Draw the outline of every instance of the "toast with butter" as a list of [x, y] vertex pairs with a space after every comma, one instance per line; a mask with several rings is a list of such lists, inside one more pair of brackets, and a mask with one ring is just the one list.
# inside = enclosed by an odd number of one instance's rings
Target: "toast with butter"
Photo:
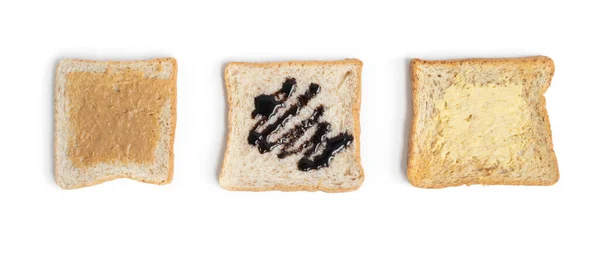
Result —
[[174, 58], [164, 58], [145, 61], [123, 61], [109, 62], [66, 59], [59, 62], [56, 73], [55, 88], [55, 168], [55, 179], [59, 186], [65, 189], [72, 189], [93, 185], [118, 178], [129, 178], [143, 182], [158, 184], [165, 184], [171, 181], [173, 174], [173, 146], [176, 121], [176, 82], [177, 64]]
[[360, 187], [364, 178], [363, 170], [360, 163], [359, 140], [360, 133], [359, 118], [362, 62], [358, 60], [287, 62], [273, 63], [228, 63], [224, 74], [229, 110], [228, 118], [229, 126], [228, 140], [219, 180], [222, 187], [228, 190], [259, 191], [277, 190], [284, 191], [310, 191], [341, 192], [354, 190]]
[[549, 120], [545, 106], [544, 94], [550, 84], [554, 71], [553, 61], [546, 56], [507, 59], [478, 59], [431, 61], [414, 59], [411, 64], [411, 70], [413, 89], [413, 120], [409, 148], [408, 179], [414, 186], [426, 188], [439, 188], [451, 186], [478, 184], [489, 185], [551, 185], [558, 181], [559, 175], [557, 162], [553, 147]]

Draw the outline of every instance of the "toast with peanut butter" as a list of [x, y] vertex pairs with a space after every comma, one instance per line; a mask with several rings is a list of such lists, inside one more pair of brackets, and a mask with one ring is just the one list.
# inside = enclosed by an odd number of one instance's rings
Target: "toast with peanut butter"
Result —
[[312, 191], [341, 192], [357, 190], [365, 179], [360, 161], [359, 142], [360, 133], [359, 118], [362, 62], [354, 59], [336, 61], [302, 61], [263, 63], [250, 63], [234, 62], [227, 65], [224, 76], [229, 108], [229, 127], [228, 140], [219, 180], [222, 187], [229, 190], [248, 191]]
[[55, 179], [59, 186], [65, 189], [80, 188], [119, 178], [128, 178], [147, 183], [162, 184], [170, 183], [173, 175], [173, 146], [176, 123], [176, 84], [177, 64], [174, 58], [164, 58], [144, 61], [93, 61], [66, 59], [59, 62], [56, 73], [55, 88]]
[[414, 186], [426, 188], [439, 188], [452, 186], [478, 184], [489, 185], [551, 185], [558, 181], [559, 177], [558, 165], [553, 148], [549, 119], [546, 111], [544, 94], [550, 84], [554, 71], [553, 61], [546, 56], [506, 59], [477, 59], [430, 61], [414, 59], [411, 64], [411, 70], [413, 89], [413, 119], [409, 146], [408, 179]]

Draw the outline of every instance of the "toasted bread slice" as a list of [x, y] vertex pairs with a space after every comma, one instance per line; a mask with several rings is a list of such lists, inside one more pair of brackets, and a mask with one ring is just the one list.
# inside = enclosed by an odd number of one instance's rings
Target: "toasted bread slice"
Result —
[[493, 185], [551, 185], [558, 181], [559, 175], [557, 162], [553, 147], [549, 120], [545, 106], [544, 94], [550, 84], [554, 71], [554, 63], [550, 58], [542, 56], [510, 59], [476, 59], [435, 61], [413, 60], [411, 66], [413, 89], [413, 122], [409, 148], [408, 175], [409, 181], [417, 187], [432, 188], [474, 184]]
[[224, 74], [229, 106], [229, 127], [228, 140], [219, 181], [222, 187], [229, 190], [262, 191], [274, 190], [289, 191], [313, 191], [340, 192], [354, 190], [360, 187], [364, 178], [363, 170], [360, 163], [359, 140], [359, 117], [362, 61], [357, 60], [337, 61], [289, 62], [271, 63], [228, 63]]
[[176, 81], [177, 65], [175, 59], [166, 58], [144, 61], [128, 61], [108, 62], [65, 59], [59, 62], [56, 74], [55, 91], [55, 178], [59, 186], [65, 189], [72, 189], [93, 185], [118, 178], [129, 178], [143, 182], [158, 184], [165, 184], [171, 181], [173, 174], [173, 146], [176, 121]]

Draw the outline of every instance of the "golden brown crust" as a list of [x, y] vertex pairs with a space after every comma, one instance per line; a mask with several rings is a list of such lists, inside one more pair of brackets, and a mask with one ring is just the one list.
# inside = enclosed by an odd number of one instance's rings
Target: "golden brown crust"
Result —
[[58, 152], [57, 146], [58, 134], [57, 136], [58, 128], [58, 117], [57, 119], [58, 111], [58, 103], [59, 93], [58, 88], [59, 90], [58, 84], [59, 74], [60, 76], [58, 65], [55, 71], [54, 90], [54, 102], [53, 100], [54, 108], [54, 116], [53, 114], [54, 121], [53, 125], [54, 131], [53, 129], [54, 135], [53, 134], [54, 141], [53, 139], [54, 170], [55, 181], [59, 186], [57, 174], [58, 176], [58, 160], [56, 159], [57, 155], [57, 150]]
[[454, 186], [478, 184], [485, 185], [524, 185], [547, 186], [555, 184], [559, 178], [558, 166], [556, 168], [556, 178], [552, 182], [530, 181], [507, 179], [480, 179], [476, 181], [470, 180], [465, 180], [454, 183], [449, 183], [426, 185], [422, 182], [427, 176], [427, 171], [422, 171], [417, 174], [417, 166], [418, 166], [413, 148], [416, 135], [417, 116], [419, 115], [419, 100], [418, 91], [419, 82], [417, 74], [417, 66], [426, 64], [429, 65], [446, 65], [451, 67], [455, 67], [464, 64], [503, 64], [507, 63], [524, 64], [537, 64], [542, 63], [550, 66], [551, 71], [550, 76], [543, 88], [540, 94], [541, 104], [538, 110], [545, 118], [546, 129], [549, 134], [548, 144], [555, 164], [558, 165], [552, 142], [552, 135], [547, 111], [545, 107], [545, 102], [544, 93], [550, 85], [554, 73], [555, 67], [551, 58], [544, 56], [535, 56], [531, 57], [509, 58], [474, 58], [446, 60], [429, 60], [413, 59], [410, 66], [413, 102], [413, 109], [411, 131], [409, 141], [409, 145], [407, 174], [409, 182], [415, 187], [428, 188], [441, 188]]
[[[275, 191], [282, 191], [286, 192], [301, 191], [307, 191], [311, 192], [320, 191], [331, 193], [340, 193], [354, 191], [361, 187], [361, 185], [357, 185], [349, 188], [327, 188], [320, 185], [316, 187], [310, 186], [303, 186], [293, 187], [280, 185], [273, 187], [267, 187], [263, 188], [255, 187], [250, 188], [244, 187], [222, 187], [227, 190], [232, 191], [250, 191], [254, 192]], [[362, 180], [361, 183], [362, 185]]]
[[170, 119], [172, 127], [170, 135], [171, 137], [169, 147], [169, 171], [168, 176], [165, 182], [160, 184], [167, 184], [171, 183], [173, 178], [174, 172], [174, 145], [176, 125], [177, 113], [177, 79], [178, 67], [177, 62], [175, 58], [166, 58], [162, 60], [173, 62], [172, 63], [173, 68], [172, 72], [174, 85], [174, 90], [171, 99], [171, 115]]
[[[347, 188], [343, 191], [352, 191], [358, 189], [363, 184], [364, 180], [364, 170], [362, 166], [360, 154], [360, 130], [361, 132], [360, 123], [360, 111], [362, 96], [362, 65], [363, 65], [362, 61], [356, 59], [352, 60], [358, 65], [358, 70], [357, 74], [358, 84], [356, 90], [356, 98], [353, 105], [354, 130], [356, 138], [355, 139], [356, 144], [355, 157], [359, 167], [360, 167], [360, 173], [359, 177], [361, 182], [356, 186], [351, 188]], [[334, 190], [329, 192], [335, 192]]]
[[549, 64], [551, 70], [550, 77], [544, 86], [541, 92], [540, 100], [541, 102], [538, 111], [542, 113], [545, 120], [545, 127], [549, 137], [547, 145], [552, 152], [551, 155], [555, 165], [556, 165], [555, 171], [556, 177], [551, 183], [545, 185], [552, 185], [559, 181], [560, 176], [558, 163], [552, 140], [552, 134], [549, 117], [546, 107], [546, 102], [544, 94], [550, 86], [552, 78], [554, 74], [555, 70], [555, 66], [553, 60], [545, 56], [546, 60], [546, 64]]
[[229, 126], [229, 125], [232, 121], [232, 106], [231, 108], [232, 102], [232, 97], [231, 93], [232, 93], [228, 76], [229, 76], [229, 67], [230, 67], [232, 63], [228, 63], [225, 68], [224, 75], [224, 79], [225, 83], [227, 100], [228, 114], [227, 120], [228, 124], [228, 130], [226, 143], [226, 147], [224, 151], [220, 174], [219, 175], [219, 183], [223, 188], [222, 178], [223, 180], [224, 174], [224, 165], [226, 165], [227, 161], [227, 155], [230, 143], [230, 139], [232, 130]]
[[423, 177], [417, 177], [413, 172], [413, 166], [410, 166], [415, 163], [414, 159], [413, 142], [415, 137], [416, 121], [416, 117], [418, 114], [419, 105], [418, 100], [418, 88], [416, 84], [418, 80], [416, 73], [416, 65], [421, 63], [423, 61], [419, 59], [413, 59], [410, 64], [411, 79], [412, 87], [412, 105], [413, 111], [412, 118], [412, 122], [408, 146], [408, 156], [407, 163], [408, 161], [407, 170], [407, 177], [410, 183], [414, 186], [419, 187], [420, 181]]
[[159, 185], [164, 185], [170, 183], [166, 181], [151, 181], [142, 179], [138, 179], [125, 175], [117, 175], [119, 176], [114, 176], [102, 178], [92, 182], [75, 185], [71, 186], [67, 188], [61, 187], [62, 188], [66, 190], [78, 189], [81, 188], [88, 187], [104, 183], [105, 182], [111, 181], [113, 180], [125, 178], [133, 180], [144, 183], [147, 183]]
[[[137, 63], [141, 62], [145, 63], [164, 62], [171, 62], [173, 67], [171, 75], [174, 83], [174, 91], [170, 99], [171, 109], [171, 114], [170, 119], [172, 127], [170, 132], [169, 155], [169, 172], [166, 180], [162, 181], [154, 181], [134, 178], [127, 175], [119, 175], [107, 177], [90, 182], [66, 187], [59, 185], [62, 189], [75, 189], [92, 186], [116, 179], [127, 178], [141, 182], [162, 185], [170, 183], [172, 180], [174, 172], [174, 144], [176, 124], [177, 94], [177, 74], [178, 68], [176, 59], [168, 57], [166, 58], [159, 58], [148, 60], [116, 61], [102, 61], [78, 59], [69, 59], [70, 61], [75, 62], [98, 63], [102, 63], [108, 65], [126, 63]], [[58, 166], [57, 153], [57, 147], [58, 123], [57, 119], [58, 105], [57, 101], [59, 100], [61, 96], [58, 92], [59, 67], [57, 67], [55, 72], [54, 95], [54, 170], [55, 180], [58, 184], [57, 170]]]
[[353, 105], [354, 130], [355, 136], [354, 141], [356, 145], [355, 153], [355, 157], [360, 168], [360, 183], [356, 186], [345, 188], [328, 188], [324, 187], [320, 184], [316, 187], [307, 185], [294, 187], [288, 186], [280, 186], [260, 188], [254, 187], [225, 187], [222, 182], [224, 174], [224, 170], [223, 166], [227, 164], [227, 155], [230, 144], [231, 130], [230, 125], [228, 128], [227, 142], [219, 178], [219, 183], [224, 189], [232, 191], [253, 191], [257, 192], [266, 191], [320, 191], [333, 193], [338, 192], [347, 192], [357, 190], [361, 186], [364, 181], [364, 170], [362, 167], [360, 153], [360, 111], [362, 79], [361, 75], [362, 71], [362, 61], [355, 59], [344, 59], [346, 60], [326, 61], [298, 61], [276, 62], [264, 62], [260, 63], [244, 62], [231, 62], [227, 64], [224, 73], [224, 77], [228, 103], [228, 126], [232, 121], [233, 110], [231, 105], [232, 99], [231, 85], [228, 78], [229, 67], [234, 65], [248, 67], [264, 67], [289, 66], [293, 65], [308, 66], [316, 65], [323, 66], [330, 66], [348, 64], [354, 64], [358, 66], [357, 79], [358, 77], [358, 83], [356, 91], [356, 99]]

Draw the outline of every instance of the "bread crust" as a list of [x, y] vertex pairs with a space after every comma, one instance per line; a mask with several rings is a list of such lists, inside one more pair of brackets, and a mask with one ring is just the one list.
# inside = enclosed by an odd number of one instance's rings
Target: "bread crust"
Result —
[[[558, 162], [553, 148], [552, 135], [549, 118], [545, 105], [545, 98], [544, 94], [549, 87], [555, 70], [555, 65], [551, 58], [544, 56], [533, 56], [531, 57], [505, 58], [475, 58], [444, 60], [430, 60], [412, 59], [410, 66], [411, 72], [412, 94], [413, 99], [412, 101], [413, 109], [411, 131], [410, 133], [407, 172], [408, 180], [413, 186], [423, 188], [440, 188], [465, 185], [469, 186], [474, 184], [489, 185], [522, 185], [547, 186], [555, 184], [559, 179]], [[451, 67], [455, 67], [464, 64], [484, 64], [501, 65], [499, 64], [512, 63], [516, 65], [522, 65], [545, 64], [550, 68], [551, 72], [547, 81], [542, 88], [540, 95], [541, 106], [538, 111], [545, 119], [545, 128], [549, 136], [547, 144], [551, 151], [552, 160], [554, 161], [556, 178], [551, 182], [531, 181], [508, 179], [480, 179], [476, 181], [470, 180], [464, 180], [454, 183], [445, 183], [429, 185], [424, 184], [425, 175], [416, 173], [417, 166], [419, 167], [414, 149], [414, 144], [417, 133], [416, 134], [417, 123], [416, 119], [419, 114], [419, 96], [418, 92], [419, 82], [416, 69], [417, 65], [425, 64], [432, 65], [446, 65]]]
[[[297, 191], [310, 191], [308, 192], [320, 191], [333, 193], [346, 192], [357, 190], [361, 186], [364, 181], [364, 170], [361, 163], [360, 150], [360, 121], [361, 94], [362, 80], [362, 61], [355, 59], [344, 59], [346, 60], [324, 61], [296, 61], [274, 62], [231, 62], [227, 64], [224, 73], [224, 77], [227, 96], [228, 108], [228, 129], [226, 149], [225, 148], [221, 171], [219, 177], [219, 183], [223, 189], [234, 191], [252, 191], [256, 192], [269, 191], [282, 191], [286, 192]], [[232, 122], [232, 115], [233, 111], [232, 102], [232, 92], [231, 84], [229, 80], [229, 70], [230, 66], [258, 67], [268, 68], [269, 67], [276, 67], [296, 65], [305, 66], [328, 66], [343, 65], [345, 64], [353, 64], [358, 66], [357, 76], [358, 82], [355, 94], [356, 98], [352, 108], [352, 113], [354, 120], [354, 140], [356, 147], [354, 156], [360, 169], [359, 184], [348, 188], [327, 188], [322, 186], [320, 181], [317, 187], [308, 185], [298, 186], [294, 187], [282, 185], [262, 188], [258, 187], [229, 187], [224, 185], [222, 181], [224, 176], [224, 165], [227, 165], [227, 156], [230, 145], [230, 141], [232, 129], [230, 125]]]
[[125, 63], [129, 64], [142, 63], [152, 63], [171, 62], [173, 67], [171, 74], [174, 84], [175, 82], [173, 93], [170, 99], [170, 104], [171, 114], [169, 119], [172, 126], [169, 134], [170, 136], [169, 147], [169, 172], [166, 180], [162, 181], [155, 181], [143, 179], [139, 179], [124, 174], [104, 177], [91, 182], [78, 184], [69, 186], [63, 186], [58, 180], [58, 151], [57, 149], [58, 129], [59, 122], [57, 118], [58, 110], [58, 100], [60, 99], [59, 88], [60, 62], [55, 70], [54, 91], [54, 169], [55, 181], [62, 189], [75, 189], [92, 186], [116, 179], [127, 178], [140, 182], [161, 185], [169, 184], [172, 180], [174, 172], [174, 144], [176, 124], [177, 114], [177, 74], [178, 68], [176, 59], [171, 57], [167, 57], [165, 58], [158, 58], [147, 60], [113, 61], [103, 61], [79, 59], [62, 59], [61, 61], [69, 61], [73, 63], [95, 63], [107, 65], [112, 65]]

